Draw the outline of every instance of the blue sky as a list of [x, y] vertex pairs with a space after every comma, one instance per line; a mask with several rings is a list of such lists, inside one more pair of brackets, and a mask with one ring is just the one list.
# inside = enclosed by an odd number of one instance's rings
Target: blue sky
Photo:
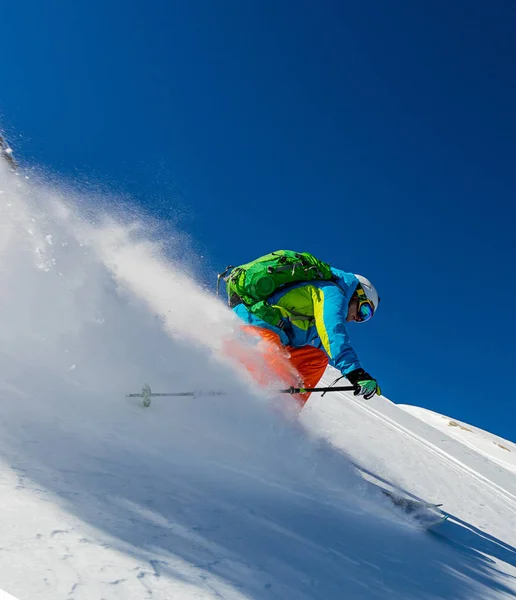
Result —
[[280, 247], [310, 251], [339, 268], [367, 275], [379, 289], [383, 304], [371, 324], [349, 328], [365, 368], [377, 377], [386, 395], [400, 403], [418, 404], [515, 439], [514, 385], [516, 324], [513, 307], [516, 294], [515, 235], [516, 154], [515, 3], [505, 2], [318, 2], [226, 1], [142, 2], [106, 0], [43, 3], [30, 1], [1, 4], [0, 120], [20, 158], [42, 164], [59, 173], [96, 182], [131, 196], [152, 214], [179, 223], [206, 258], [202, 278]]

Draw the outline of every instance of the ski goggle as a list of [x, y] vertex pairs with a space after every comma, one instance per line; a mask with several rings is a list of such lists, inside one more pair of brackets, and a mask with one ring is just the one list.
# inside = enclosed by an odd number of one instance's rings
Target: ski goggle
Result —
[[371, 301], [366, 297], [364, 292], [360, 285], [358, 286], [356, 291], [358, 298], [358, 304], [356, 322], [361, 323], [365, 322], [371, 319], [374, 313], [374, 307]]

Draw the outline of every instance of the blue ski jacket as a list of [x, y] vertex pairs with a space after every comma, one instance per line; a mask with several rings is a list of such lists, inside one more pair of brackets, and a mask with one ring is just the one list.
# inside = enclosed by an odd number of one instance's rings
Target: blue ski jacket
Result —
[[268, 303], [279, 308], [283, 316], [283, 327], [276, 327], [264, 321], [249, 311], [244, 304], [237, 305], [233, 310], [246, 324], [271, 330], [278, 334], [283, 345], [297, 348], [310, 345], [320, 348], [327, 353], [329, 364], [340, 370], [343, 375], [362, 367], [349, 339], [346, 327], [347, 323], [348, 305], [359, 282], [354, 274], [345, 272], [331, 267], [334, 277], [334, 281], [315, 281], [298, 283], [276, 291], [267, 299]]

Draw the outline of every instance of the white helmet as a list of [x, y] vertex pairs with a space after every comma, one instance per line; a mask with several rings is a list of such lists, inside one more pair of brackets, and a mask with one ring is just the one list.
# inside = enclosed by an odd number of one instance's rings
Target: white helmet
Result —
[[361, 275], [355, 274], [361, 285], [367, 298], [371, 301], [374, 307], [374, 313], [377, 310], [380, 299], [376, 289], [368, 279]]

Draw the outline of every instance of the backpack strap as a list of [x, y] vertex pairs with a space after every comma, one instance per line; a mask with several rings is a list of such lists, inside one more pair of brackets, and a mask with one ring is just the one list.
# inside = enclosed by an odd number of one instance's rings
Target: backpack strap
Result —
[[227, 266], [225, 270], [217, 275], [217, 286], [216, 291], [218, 297], [220, 294], [220, 282], [227, 274], [227, 273], [235, 268], [234, 266]]

